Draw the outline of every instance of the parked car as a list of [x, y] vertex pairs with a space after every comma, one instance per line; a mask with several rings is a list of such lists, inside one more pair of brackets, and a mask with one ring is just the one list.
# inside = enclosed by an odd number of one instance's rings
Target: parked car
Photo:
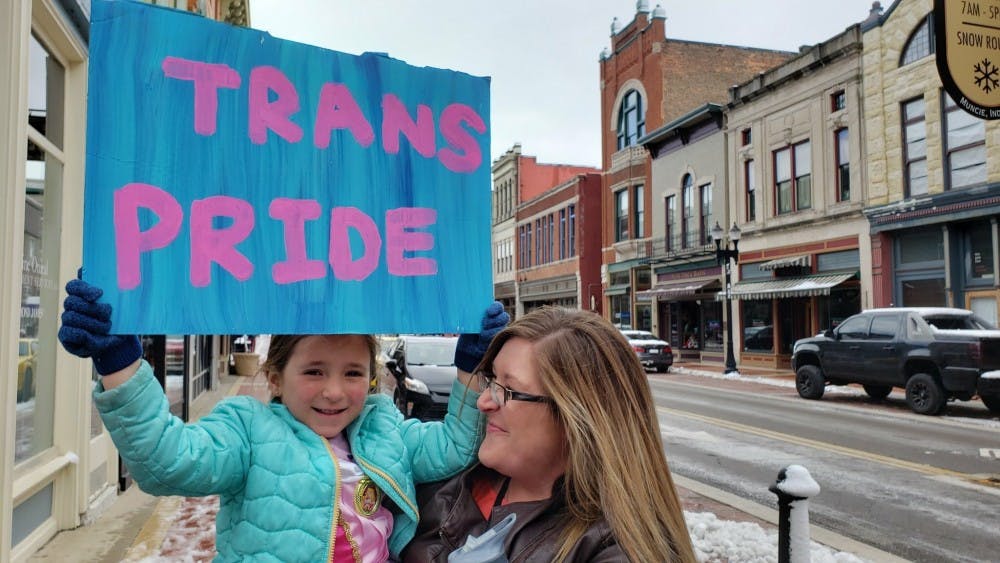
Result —
[[657, 373], [663, 373], [668, 371], [673, 362], [672, 348], [668, 343], [660, 339], [650, 332], [639, 330], [627, 330], [620, 330], [635, 351], [643, 366], [654, 369]]
[[18, 345], [18, 369], [17, 392], [16, 400], [18, 403], [27, 401], [35, 396], [35, 374], [37, 370], [37, 359], [38, 341], [34, 338], [19, 338]]
[[826, 331], [820, 335], [795, 341], [791, 365], [796, 373], [796, 388], [804, 399], [821, 399], [826, 384], [841, 385], [859, 382], [871, 398], [884, 399], [894, 387], [906, 389], [906, 402], [914, 412], [931, 415], [942, 413], [948, 400], [970, 400], [977, 395], [992, 413], [1000, 413], [1000, 331], [968, 310], [947, 308], [888, 308], [868, 310], [848, 318], [835, 329]]
[[411, 336], [405, 335], [399, 337], [388, 352], [387, 371], [396, 381], [394, 398], [397, 405], [406, 416], [423, 420], [439, 420], [444, 418], [452, 386], [457, 376], [457, 368], [453, 363], [458, 336]]

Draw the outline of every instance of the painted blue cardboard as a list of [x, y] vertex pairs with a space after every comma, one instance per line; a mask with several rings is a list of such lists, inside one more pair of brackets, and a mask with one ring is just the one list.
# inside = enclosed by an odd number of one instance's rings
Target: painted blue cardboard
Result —
[[351, 55], [279, 39], [256, 30], [233, 27], [190, 14], [136, 2], [95, 0], [92, 4], [84, 229], [83, 279], [102, 288], [114, 311], [113, 328], [118, 333], [240, 334], [245, 333], [475, 333], [492, 295], [490, 235], [489, 79], [448, 70], [411, 66], [382, 54]]

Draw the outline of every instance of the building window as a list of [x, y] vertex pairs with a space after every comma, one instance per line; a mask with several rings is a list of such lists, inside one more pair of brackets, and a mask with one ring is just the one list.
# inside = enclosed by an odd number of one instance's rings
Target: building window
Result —
[[742, 146], [747, 146], [751, 144], [752, 140], [752, 133], [750, 128], [746, 128], [741, 131], [741, 140]]
[[555, 232], [555, 219], [554, 214], [549, 214], [547, 217], [548, 229], [547, 227], [546, 250], [547, 262], [551, 262], [554, 260]]
[[701, 211], [700, 224], [700, 235], [704, 245], [712, 244], [711, 234], [712, 220], [712, 186], [710, 183], [700, 186]]
[[638, 139], [645, 134], [644, 119], [644, 110], [641, 96], [637, 90], [630, 90], [625, 95], [619, 107], [617, 134], [617, 146], [618, 150], [635, 145]]
[[925, 105], [923, 98], [917, 98], [903, 103], [902, 109], [903, 125], [904, 164], [907, 193], [909, 197], [928, 193], [928, 179], [926, 157], [926, 138]]
[[566, 251], [567, 234], [566, 227], [566, 209], [561, 209], [559, 212], [559, 259], [561, 260], [567, 258]]
[[697, 234], [694, 229], [694, 191], [693, 180], [690, 174], [684, 176], [682, 191], [682, 223], [681, 225], [682, 247], [687, 248], [695, 246], [697, 239]]
[[846, 96], [844, 91], [842, 90], [836, 92], [831, 95], [831, 111], [835, 112], [843, 110], [846, 108]]
[[964, 238], [966, 252], [964, 258], [966, 274], [966, 283], [973, 285], [992, 285], [995, 274], [993, 259], [993, 225], [987, 221], [981, 221], [971, 226], [966, 230]]
[[633, 216], [635, 238], [642, 238], [644, 235], [644, 186], [640, 185], [636, 185], [634, 191], [634, 218]]
[[[23, 244], [18, 345], [18, 364], [16, 387], [16, 417], [10, 417], [15, 421], [14, 464], [19, 463], [53, 446], [54, 426], [56, 343], [54, 338], [61, 286], [58, 282], [60, 258], [60, 214], [65, 153], [64, 120], [66, 71], [32, 33], [28, 42], [28, 110], [27, 123], [28, 137], [25, 166], [25, 186]], [[48, 141], [39, 145], [31, 139]]]
[[576, 248], [575, 243], [576, 239], [575, 226], [575, 205], [570, 205], [568, 209], [569, 255], [571, 257], [576, 255]]
[[744, 176], [746, 200], [746, 218], [749, 223], [755, 221], [756, 216], [755, 212], [756, 206], [756, 200], [754, 166], [754, 160], [751, 159], [744, 162]]
[[667, 252], [674, 250], [679, 246], [674, 239], [676, 227], [677, 216], [676, 195], [671, 195], [666, 197], [665, 204], [665, 249]]
[[900, 60], [899, 66], [904, 66], [935, 53], [935, 45], [933, 33], [933, 28], [930, 13], [918, 25], [911, 34], [904, 46]]
[[623, 189], [615, 193], [615, 241], [620, 242], [628, 239], [628, 220], [629, 194], [627, 189]]
[[837, 201], [846, 201], [850, 200], [850, 165], [848, 128], [840, 128], [834, 132], [835, 140], [836, 170]]
[[525, 266], [528, 267], [532, 266], [533, 262], [532, 249], [532, 226], [530, 222], [526, 226], [526, 247]]
[[524, 268], [526, 265], [525, 251], [526, 247], [525, 234], [525, 227], [522, 225], [518, 227], [518, 268]]
[[945, 130], [946, 178], [946, 188], [957, 189], [984, 183], [987, 179], [985, 136], [985, 122], [959, 108], [947, 93], [943, 93]]
[[809, 140], [774, 152], [775, 174], [775, 190], [778, 214], [790, 213], [811, 207], [811, 148]]

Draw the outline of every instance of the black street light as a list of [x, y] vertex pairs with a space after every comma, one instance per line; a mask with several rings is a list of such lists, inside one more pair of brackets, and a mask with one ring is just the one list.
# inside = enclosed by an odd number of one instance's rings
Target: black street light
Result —
[[[717, 263], [725, 265], [725, 299], [727, 311], [726, 332], [727, 337], [726, 345], [725, 374], [738, 372], [733, 349], [733, 335], [732, 324], [733, 316], [731, 296], [731, 260], [738, 263], [738, 242], [742, 233], [734, 223], [729, 232], [725, 247], [722, 243], [724, 233], [723, 229], [717, 222], [711, 231], [711, 235], [715, 242]], [[730, 240], [732, 244], [732, 249], [728, 248]]]

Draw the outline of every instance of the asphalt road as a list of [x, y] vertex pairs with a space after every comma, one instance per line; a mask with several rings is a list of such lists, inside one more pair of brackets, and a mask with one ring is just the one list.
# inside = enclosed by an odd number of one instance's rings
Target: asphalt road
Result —
[[1000, 457], [993, 457], [992, 450], [1000, 451], [1000, 425], [991, 425], [988, 420], [963, 422], [908, 413], [894, 406], [871, 406], [866, 399], [808, 401], [798, 398], [793, 391], [731, 381], [667, 375], [649, 377], [657, 405], [666, 451], [674, 472], [768, 506], [776, 507], [776, 497], [767, 490], [783, 467], [792, 464], [804, 465], [823, 489], [809, 504], [812, 523], [913, 561], [1000, 561]]

